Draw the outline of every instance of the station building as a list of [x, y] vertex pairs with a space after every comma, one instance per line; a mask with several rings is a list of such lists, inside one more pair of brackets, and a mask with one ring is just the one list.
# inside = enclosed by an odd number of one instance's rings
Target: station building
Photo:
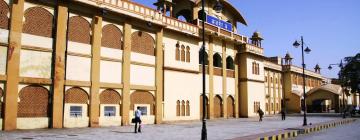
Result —
[[250, 37], [241, 34], [237, 29], [238, 24], [247, 25], [246, 21], [239, 11], [226, 0], [219, 0], [224, 7], [223, 13], [216, 13], [212, 8], [216, 1], [208, 0], [204, 9], [207, 14], [205, 26], [206, 50], [206, 60], [202, 61], [200, 56], [201, 40], [201, 21], [199, 17], [201, 6], [200, 0], [159, 0], [155, 5], [159, 8], [153, 9], [128, 0], [61, 0], [55, 1], [33, 0], [0, 0], [0, 129], [5, 130], [24, 129], [89, 127], [129, 125], [135, 108], [140, 107], [143, 114], [143, 122], [149, 124], [158, 124], [168, 121], [176, 121], [197, 120], [201, 118], [202, 111], [202, 84], [201, 61], [206, 63], [206, 93], [207, 115], [209, 119], [248, 117], [255, 116], [258, 108], [262, 108], [268, 114], [276, 114], [283, 108], [293, 112], [300, 112], [301, 87], [306, 86], [307, 91], [321, 85], [325, 79], [318, 68], [314, 71], [306, 70], [306, 85], [301, 84], [301, 69], [291, 64], [291, 57], [288, 53], [285, 57], [266, 57], [261, 43], [263, 39], [258, 31]]

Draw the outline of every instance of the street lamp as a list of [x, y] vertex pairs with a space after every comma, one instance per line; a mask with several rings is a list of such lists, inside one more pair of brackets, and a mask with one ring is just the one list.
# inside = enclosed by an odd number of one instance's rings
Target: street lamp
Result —
[[[202, 5], [201, 3], [202, 9], [201, 20], [203, 20], [202, 23], [202, 45], [201, 49], [202, 53], [201, 52], [202, 62], [202, 84], [203, 84], [202, 88], [203, 106], [202, 123], [202, 127], [201, 140], [207, 140], [207, 136], [206, 121], [206, 100], [205, 96], [206, 98], [205, 88], [206, 90], [205, 84], [206, 86], [205, 79], [206, 81], [205, 64], [206, 60], [205, 55], [205, 16], [206, 18], [205, 9], [205, 0], [202, 0]], [[217, 0], [213, 8], [217, 13], [220, 13], [222, 11], [223, 7], [220, 2], [221, 1]]]
[[[343, 94], [342, 98], [343, 102], [342, 107], [343, 118], [346, 118], [345, 107], [345, 91], [343, 90], [342, 92]], [[328, 69], [331, 70], [333, 65], [335, 65], [339, 67], [340, 68], [340, 72], [342, 72], [344, 67], [341, 59], [340, 63], [334, 64], [329, 64], [329, 65]], [[342, 82], [343, 80], [343, 75], [342, 77], [339, 73], [339, 79], [341, 82], [341, 86], [344, 90], [344, 85]]]
[[304, 113], [303, 126], [306, 126], [307, 124], [306, 111], [307, 113], [306, 101], [306, 97], [305, 88], [306, 84], [305, 77], [305, 69], [304, 56], [304, 52], [308, 54], [311, 52], [311, 49], [307, 47], [304, 50], [304, 45], [303, 36], [301, 36], [301, 41], [300, 43], [296, 40], [293, 44], [294, 47], [297, 48], [300, 46], [301, 46], [302, 60], [302, 64], [303, 74], [302, 72], [303, 80], [303, 97], [304, 97], [303, 101]]

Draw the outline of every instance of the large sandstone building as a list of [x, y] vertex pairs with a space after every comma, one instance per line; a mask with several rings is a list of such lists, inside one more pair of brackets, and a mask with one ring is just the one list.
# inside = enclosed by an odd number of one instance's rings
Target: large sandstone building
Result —
[[[7, 130], [19, 129], [88, 127], [129, 125], [134, 109], [139, 106], [143, 112], [144, 123], [157, 124], [165, 121], [198, 120], [202, 113], [202, 80], [200, 51], [201, 43], [201, 21], [198, 14], [201, 9], [199, 0], [159, 0], [156, 4], [159, 9], [152, 9], [137, 3], [125, 0], [0, 0], [0, 129]], [[301, 84], [301, 69], [291, 64], [291, 57], [266, 57], [261, 45], [262, 37], [257, 31], [250, 38], [238, 32], [236, 23], [247, 24], [241, 13], [226, 0], [220, 0], [224, 8], [223, 13], [216, 13], [212, 8], [216, 0], [208, 0], [206, 4], [206, 71], [207, 114], [209, 119], [220, 118], [234, 118], [255, 116], [258, 108], [263, 108], [267, 114], [276, 114], [284, 107], [290, 112], [300, 112], [301, 87], [305, 85], [307, 90], [321, 85], [325, 78], [321, 75], [319, 68], [315, 72], [306, 70], [307, 80], [306, 85]]]

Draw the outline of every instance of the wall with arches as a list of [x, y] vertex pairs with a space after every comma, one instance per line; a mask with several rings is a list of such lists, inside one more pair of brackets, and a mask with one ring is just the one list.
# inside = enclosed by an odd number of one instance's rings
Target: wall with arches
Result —
[[[89, 125], [88, 108], [89, 100], [89, 88], [79, 87], [66, 87], [64, 91], [65, 92], [64, 97], [64, 126], [65, 128], [86, 127]], [[73, 111], [72, 107], [73, 108], [75, 109]]]
[[[100, 91], [99, 99], [100, 103], [100, 110], [99, 125], [102, 126], [120, 126], [121, 124], [121, 97], [119, 90], [109, 89], [102, 89], [102, 91]], [[113, 111], [114, 114], [105, 109], [106, 107], [115, 108], [114, 113]]]
[[19, 85], [18, 103], [17, 116], [17, 129], [27, 129], [48, 128], [49, 126], [50, 106], [49, 95], [50, 97], [49, 87], [47, 86], [33, 85]]
[[[165, 92], [164, 99], [164, 121], [185, 120], [192, 120], [199, 119], [199, 100], [199, 96], [201, 92], [201, 77], [196, 74], [186, 73], [174, 71], [165, 71], [164, 76], [165, 77], [164, 82], [164, 94]], [[180, 112], [177, 112], [177, 101], [180, 101]], [[181, 108], [183, 100], [185, 103], [185, 109]], [[188, 100], [190, 104], [189, 109], [187, 109], [186, 104]], [[188, 110], [190, 111], [188, 116], [186, 115]], [[180, 116], [177, 114], [180, 113]]]
[[[200, 49], [199, 45], [197, 41], [189, 37], [184, 35], [180, 35], [173, 32], [167, 32], [165, 29], [163, 38], [164, 46], [164, 63], [165, 67], [168, 67], [182, 69], [194, 71], [198, 70], [199, 60], [199, 49]], [[182, 46], [184, 46], [184, 52], [186, 53], [182, 53]], [[179, 46], [179, 51], [177, 51], [177, 43]], [[187, 48], [188, 46], [189, 50], [187, 52]], [[189, 60], [186, 59], [189, 58]], [[183, 61], [182, 59], [183, 56]]]
[[[0, 0], [0, 44], [7, 44], [8, 42], [8, 38], [9, 30], [8, 32], [9, 26], [10, 10], [9, 6], [8, 1]], [[7, 52], [7, 48], [6, 46], [0, 45], [0, 74], [3, 75], [6, 73], [6, 68]]]
[[47, 78], [51, 78], [51, 67], [53, 35], [54, 30], [53, 23], [54, 15], [53, 17], [54, 9], [43, 6], [39, 6], [29, 3], [25, 3], [24, 10], [24, 17], [21, 41], [22, 45], [22, 48], [20, 52], [20, 76], [24, 77]]

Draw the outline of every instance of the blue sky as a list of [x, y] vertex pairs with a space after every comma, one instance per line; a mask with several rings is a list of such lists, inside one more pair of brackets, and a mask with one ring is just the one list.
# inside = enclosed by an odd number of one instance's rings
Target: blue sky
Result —
[[[350, 56], [360, 53], [360, 0], [228, 0], [242, 13], [249, 26], [238, 25], [238, 31], [239, 33], [250, 37], [255, 30], [259, 31], [262, 35], [264, 39], [263, 44], [266, 56], [284, 56], [287, 51], [294, 57], [293, 64], [301, 66], [301, 50], [293, 47], [292, 44], [296, 39], [300, 40], [300, 36], [304, 36], [304, 40], [313, 52], [305, 55], [305, 61], [307, 68], [313, 70], [313, 67], [318, 63], [322, 69], [322, 74], [328, 77], [336, 77], [339, 69], [334, 67], [330, 72], [327, 68], [330, 63], [338, 63], [343, 57]], [[133, 0], [136, 2], [153, 7], [152, 4], [157, 0]]]

